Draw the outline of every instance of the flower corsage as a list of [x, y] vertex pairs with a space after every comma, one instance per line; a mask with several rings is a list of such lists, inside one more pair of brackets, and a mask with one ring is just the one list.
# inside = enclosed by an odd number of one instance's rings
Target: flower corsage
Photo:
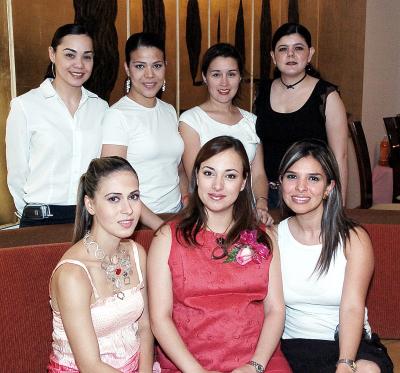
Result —
[[270, 253], [269, 248], [265, 244], [257, 242], [257, 230], [245, 230], [241, 232], [240, 237], [237, 243], [235, 243], [233, 248], [228, 254], [226, 260], [225, 258], [224, 263], [236, 262], [241, 265], [244, 265], [252, 261], [258, 264], [262, 262], [262, 259], [266, 259]]

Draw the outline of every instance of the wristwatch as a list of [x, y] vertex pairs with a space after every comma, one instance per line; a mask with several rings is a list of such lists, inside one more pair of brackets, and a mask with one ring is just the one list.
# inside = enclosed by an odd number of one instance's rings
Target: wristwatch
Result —
[[348, 359], [344, 358], [346, 359], [339, 359], [336, 364], [336, 368], [339, 364], [345, 364], [349, 366], [352, 370], [354, 372], [358, 371], [357, 370], [357, 366], [354, 360]]
[[248, 362], [247, 363], [247, 364], [253, 366], [255, 369], [257, 373], [264, 373], [265, 369], [264, 366], [252, 360]]

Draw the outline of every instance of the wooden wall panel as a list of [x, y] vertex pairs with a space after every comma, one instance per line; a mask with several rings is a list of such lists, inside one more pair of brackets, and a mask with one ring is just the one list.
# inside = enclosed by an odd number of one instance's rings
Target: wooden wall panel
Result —
[[[124, 94], [124, 85], [126, 74], [124, 69], [125, 55], [124, 51], [125, 49], [125, 44], [128, 36], [127, 33], [127, 0], [117, 0], [117, 4], [118, 10], [115, 25], [118, 35], [118, 42], [119, 64], [119, 71], [117, 79], [113, 90], [110, 96], [110, 105], [114, 103], [120, 99]], [[131, 27], [133, 26], [131, 20]]]
[[[176, 104], [176, 94], [177, 90], [176, 81], [176, 23], [176, 0], [164, 0], [165, 5], [166, 29], [166, 46], [165, 44], [166, 52], [167, 63], [166, 72], [166, 91], [162, 95], [162, 99], [175, 106]], [[180, 44], [181, 48], [183, 47], [182, 40], [180, 40]]]
[[9, 35], [7, 25], [7, 10], [6, 1], [2, 1], [0, 4], [0, 45], [2, 46], [0, 49], [0, 151], [0, 193], [1, 197], [0, 216], [0, 225], [14, 221], [15, 217], [13, 213], [14, 209], [14, 205], [11, 197], [9, 193], [6, 180], [7, 176], [5, 153], [5, 128], [6, 120], [9, 110], [9, 104], [11, 97], [11, 83], [10, 70], [9, 47], [8, 49], [9, 41], [8, 39]]
[[319, 35], [318, 30], [319, 26], [319, 0], [299, 0], [299, 22], [305, 26], [310, 31], [312, 38], [312, 44], [315, 49], [315, 53], [313, 57], [312, 63], [314, 67], [318, 69], [318, 45]]
[[320, 1], [319, 44], [319, 62], [318, 66], [321, 72], [326, 79], [340, 86], [341, 94], [347, 111], [352, 113], [354, 118], [361, 118], [362, 106], [363, 71], [364, 61], [365, 24], [366, 10], [366, 0], [354, 0], [352, 1]]
[[15, 45], [16, 74], [17, 78], [17, 94], [19, 95], [39, 85], [42, 81], [49, 61], [48, 50], [53, 34], [58, 27], [63, 24], [73, 22], [74, 18], [73, 0], [42, 0], [38, 1], [22, 0], [13, 0], [14, 45]]

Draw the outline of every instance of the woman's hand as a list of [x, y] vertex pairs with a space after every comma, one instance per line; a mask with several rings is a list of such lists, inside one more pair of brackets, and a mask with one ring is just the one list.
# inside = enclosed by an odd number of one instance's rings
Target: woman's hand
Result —
[[346, 364], [338, 364], [337, 368], [336, 369], [335, 373], [353, 373], [353, 370]]
[[253, 366], [246, 364], [233, 370], [231, 373], [255, 373], [255, 368]]
[[257, 216], [260, 221], [264, 224], [268, 226], [272, 225], [274, 222], [274, 220], [270, 214], [269, 214], [267, 206], [267, 199], [262, 197], [258, 198], [257, 197], [256, 204]]

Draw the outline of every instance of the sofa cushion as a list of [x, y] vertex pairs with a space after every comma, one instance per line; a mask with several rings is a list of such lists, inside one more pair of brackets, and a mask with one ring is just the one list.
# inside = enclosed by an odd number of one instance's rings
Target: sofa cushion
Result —
[[366, 224], [364, 226], [370, 234], [374, 250], [375, 258], [375, 269], [367, 298], [367, 304], [369, 316], [369, 320], [373, 331], [377, 332], [381, 338], [392, 339], [400, 339], [400, 240], [400, 225], [392, 224]]

